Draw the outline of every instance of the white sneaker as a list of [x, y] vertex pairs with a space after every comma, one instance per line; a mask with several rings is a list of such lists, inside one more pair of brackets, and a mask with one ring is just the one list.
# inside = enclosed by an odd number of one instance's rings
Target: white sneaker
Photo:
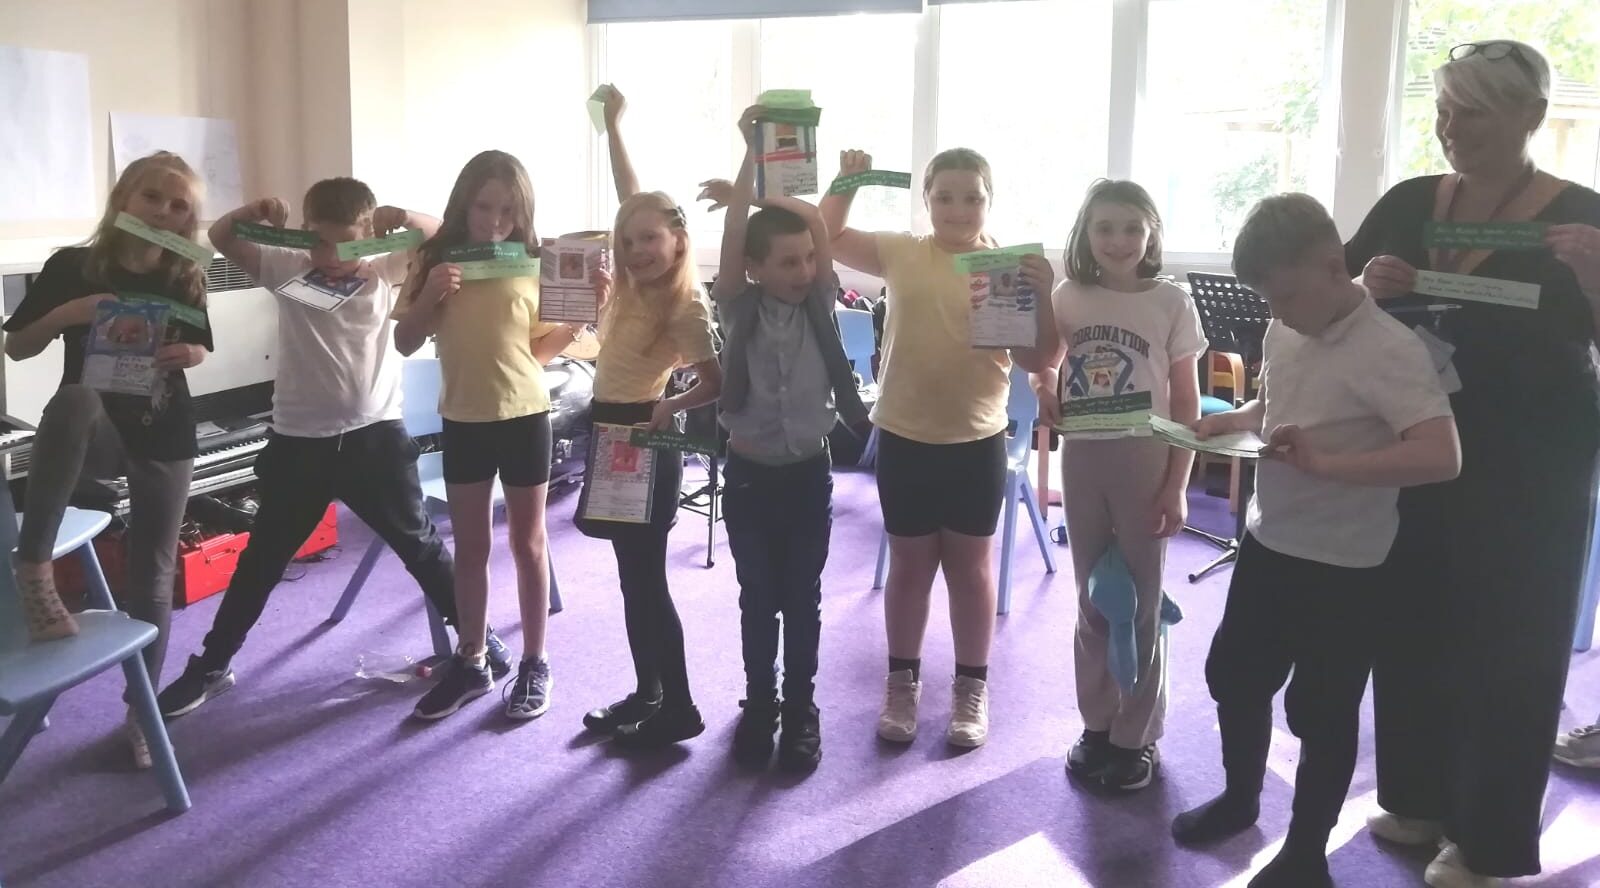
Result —
[[1425, 883], [1432, 888], [1493, 888], [1504, 884], [1504, 879], [1497, 877], [1479, 875], [1469, 869], [1458, 847], [1453, 843], [1446, 843], [1433, 862], [1428, 865], [1425, 871]]
[[889, 673], [887, 677], [885, 700], [881, 711], [877, 732], [883, 740], [900, 743], [910, 743], [917, 733], [917, 717], [921, 688], [920, 682], [913, 679], [911, 670], [902, 670]]
[[953, 745], [971, 748], [983, 745], [986, 740], [988, 728], [987, 686], [985, 681], [959, 675], [954, 678], [951, 721], [947, 734], [948, 742]]
[[1582, 768], [1600, 768], [1600, 722], [1586, 727], [1580, 727], [1557, 738], [1554, 750], [1554, 757], [1559, 761], [1570, 766]]
[[1443, 826], [1439, 821], [1404, 817], [1386, 812], [1381, 812], [1370, 816], [1366, 820], [1369, 831], [1374, 835], [1387, 841], [1403, 845], [1414, 846], [1437, 845], [1443, 834]]

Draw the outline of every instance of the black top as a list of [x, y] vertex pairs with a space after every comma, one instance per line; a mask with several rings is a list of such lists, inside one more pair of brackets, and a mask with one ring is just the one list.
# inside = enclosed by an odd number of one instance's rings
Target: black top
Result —
[[[114, 393], [102, 393], [105, 409], [132, 456], [160, 461], [192, 460], [197, 454], [194, 410], [184, 371], [175, 369], [167, 374], [164, 394], [158, 398]], [[78, 247], [61, 250], [52, 255], [29, 287], [15, 314], [3, 326], [9, 333], [33, 324], [51, 311], [78, 298], [104, 292], [152, 294], [187, 304], [185, 294], [173, 287], [162, 273], [136, 274], [116, 269], [108, 283], [95, 283], [84, 278], [88, 248]], [[79, 325], [62, 330], [65, 349], [61, 385], [77, 384], [81, 378], [90, 325]], [[168, 315], [167, 340], [214, 348], [208, 320], [203, 330]]]
[[[1460, 420], [1463, 406], [1469, 414], [1528, 422], [1600, 424], [1596, 403], [1596, 377], [1588, 352], [1596, 337], [1594, 314], [1572, 270], [1546, 249], [1526, 251], [1501, 250], [1492, 253], [1470, 273], [1479, 276], [1540, 285], [1539, 308], [1532, 309], [1468, 302], [1442, 314], [1438, 330], [1457, 347], [1453, 358], [1463, 387], [1453, 398]], [[1368, 261], [1378, 255], [1394, 255], [1421, 270], [1431, 269], [1429, 252], [1423, 245], [1424, 224], [1433, 217], [1436, 190], [1443, 176], [1414, 177], [1395, 186], [1379, 200], [1345, 250], [1350, 274], [1359, 276]], [[1600, 227], [1600, 194], [1579, 185], [1568, 185], [1533, 220], [1553, 224], [1579, 223]], [[1441, 300], [1413, 295], [1385, 305], [1422, 305]], [[1415, 315], [1401, 314], [1400, 318], [1414, 323]]]

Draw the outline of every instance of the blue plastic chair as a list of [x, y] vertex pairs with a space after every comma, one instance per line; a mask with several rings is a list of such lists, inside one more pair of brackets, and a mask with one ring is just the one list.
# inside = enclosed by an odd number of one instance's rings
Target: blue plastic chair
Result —
[[[835, 315], [845, 353], [865, 387], [874, 389], [877, 385], [872, 366], [877, 347], [872, 312], [836, 306]], [[862, 467], [871, 466], [875, 460], [879, 431], [874, 427], [870, 433], [856, 464]]]
[[[98, 609], [76, 615], [80, 633], [66, 639], [33, 644], [28, 636], [12, 571], [0, 569], [0, 714], [13, 717], [0, 741], [0, 781], [4, 780], [46, 717], [59, 694], [120, 663], [134, 697], [133, 708], [149, 744], [156, 773], [170, 812], [183, 813], [192, 805], [160, 713], [141, 651], [158, 637], [156, 627], [115, 610], [91, 542], [109, 522], [107, 514], [68, 509], [57, 537], [53, 559], [77, 552], [83, 562], [92, 602]], [[16, 545], [17, 521], [8, 485], [0, 486], [0, 550], [13, 551]]]
[[[441, 371], [437, 358], [413, 358], [404, 360], [402, 381], [403, 397], [402, 418], [408, 433], [416, 438], [442, 433], [443, 421], [437, 408], [441, 384]], [[442, 451], [421, 454], [417, 465], [425, 507], [431, 515], [448, 514]], [[328, 621], [336, 624], [346, 617], [386, 547], [381, 538], [375, 537], [369, 545]], [[434, 654], [440, 657], [448, 657], [454, 651], [442, 617], [424, 596]], [[547, 550], [550, 578], [551, 614], [560, 613], [562, 606], [553, 562]], [[497, 478], [493, 486], [491, 501], [496, 508], [504, 503], [503, 490]]]
[[[1055, 574], [1056, 568], [1045, 526], [1029, 476], [1029, 457], [1038, 415], [1038, 400], [1030, 385], [1027, 372], [1014, 364], [1011, 373], [1007, 411], [1013, 430], [1007, 441], [1007, 466], [1002, 526], [1000, 530], [1002, 547], [998, 583], [998, 614], [1007, 614], [1010, 608], [1010, 584], [1019, 500], [1024, 507], [1048, 573]], [[888, 535], [885, 530], [881, 537], [873, 588], [881, 589], [884, 583], [888, 553]]]
[[[1596, 627], [1597, 609], [1600, 609], [1600, 514], [1591, 523], [1592, 539], [1580, 592], [1579, 611], [1574, 640], [1574, 651], [1587, 652], [1593, 645]], [[1596, 490], [1594, 499], [1600, 503], [1600, 489]]]

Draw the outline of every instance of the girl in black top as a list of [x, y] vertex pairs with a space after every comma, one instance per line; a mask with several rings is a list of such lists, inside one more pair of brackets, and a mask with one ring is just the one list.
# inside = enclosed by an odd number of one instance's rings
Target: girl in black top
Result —
[[[86, 245], [57, 251], [47, 262], [6, 324], [6, 354], [16, 361], [34, 357], [58, 336], [64, 340], [65, 352], [60, 389], [45, 408], [33, 445], [28, 488], [14, 567], [31, 635], [39, 642], [75, 635], [78, 625], [63, 606], [53, 586], [51, 556], [62, 515], [82, 473], [98, 479], [127, 477], [129, 497], [126, 609], [131, 616], [156, 625], [159, 635], [143, 652], [152, 684], [158, 680], [167, 640], [179, 532], [197, 449], [193, 408], [183, 369], [199, 364], [213, 344], [205, 310], [204, 269], [195, 262], [115, 227], [117, 216], [124, 211], [149, 226], [193, 239], [198, 228], [200, 179], [175, 153], [159, 152], [130, 164], [112, 189], [104, 216]], [[165, 341], [157, 353], [157, 367], [163, 371], [151, 396], [103, 393], [81, 384], [87, 339], [99, 302], [115, 298], [166, 304]], [[127, 729], [136, 764], [149, 768], [149, 750], [130, 715]]]
[[[1536, 170], [1526, 149], [1545, 114], [1551, 73], [1542, 56], [1522, 43], [1495, 41], [1458, 46], [1436, 76], [1439, 87], [1436, 133], [1455, 173], [1403, 181], [1382, 197], [1347, 247], [1348, 266], [1401, 320], [1427, 326], [1450, 346], [1461, 389], [1451, 396], [1463, 448], [1463, 469], [1457, 481], [1401, 491], [1401, 529], [1388, 561], [1394, 581], [1388, 613], [1377, 616], [1381, 637], [1374, 673], [1379, 801], [1385, 812], [1368, 821], [1376, 834], [1399, 841], [1450, 840], [1427, 872], [1429, 884], [1458, 884], [1471, 875], [1508, 877], [1539, 872], [1538, 837], [1552, 741], [1556, 734], [1584, 563], [1600, 426], [1595, 373], [1589, 354], [1600, 313], [1600, 193]], [[1412, 295], [1419, 268], [1539, 285], [1536, 309], [1467, 302], [1428, 306], [1432, 299]], [[1423, 228], [1429, 222], [1539, 222], [1548, 225], [1542, 249], [1462, 251], [1427, 247]]]

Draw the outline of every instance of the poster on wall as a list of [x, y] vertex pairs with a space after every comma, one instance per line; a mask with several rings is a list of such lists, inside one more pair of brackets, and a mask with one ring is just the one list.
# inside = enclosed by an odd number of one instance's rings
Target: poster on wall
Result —
[[151, 115], [111, 112], [110, 121], [115, 176], [119, 176], [130, 163], [157, 150], [171, 151], [179, 155], [194, 168], [205, 184], [203, 218], [210, 219], [244, 203], [236, 124], [230, 119]]
[[88, 57], [82, 54], [0, 45], [0, 223], [60, 219], [88, 219], [97, 215], [94, 190]]

